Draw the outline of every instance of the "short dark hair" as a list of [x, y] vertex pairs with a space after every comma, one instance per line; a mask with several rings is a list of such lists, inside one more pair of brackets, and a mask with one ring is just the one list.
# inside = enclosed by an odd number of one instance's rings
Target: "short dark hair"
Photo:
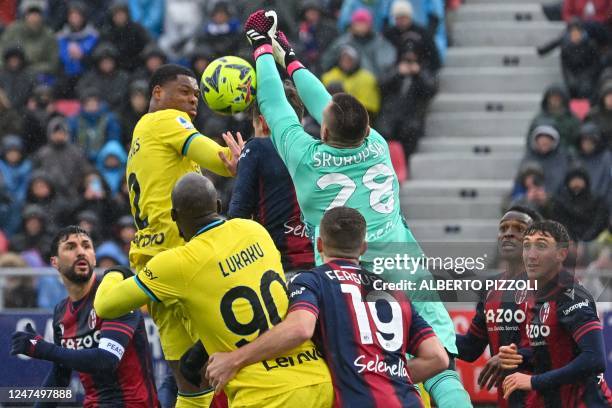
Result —
[[533, 235], [539, 233], [554, 238], [558, 246], [565, 247], [569, 246], [570, 239], [569, 234], [565, 226], [558, 222], [550, 220], [544, 220], [533, 223], [526, 231], [524, 235], [525, 237]]
[[354, 97], [346, 93], [341, 92], [333, 95], [328, 114], [328, 119], [326, 123], [333, 139], [346, 143], [352, 144], [358, 142], [363, 141], [367, 135], [367, 130], [369, 123], [369, 117], [366, 108]]
[[[294, 85], [291, 81], [287, 79], [283, 83], [286, 98], [292, 107], [301, 122], [304, 116], [305, 108], [303, 103], [299, 96], [297, 90]], [[251, 117], [254, 119], [258, 117], [261, 113], [256, 100], [255, 100], [250, 109], [251, 111]]]
[[197, 80], [196, 76], [192, 70], [176, 64], [166, 64], [161, 66], [153, 73], [149, 82], [149, 95], [152, 95], [153, 91], [156, 86], [162, 86], [171, 81], [176, 80], [178, 75], [184, 75], [193, 78]]
[[535, 222], [541, 221], [544, 219], [541, 214], [537, 211], [531, 208], [524, 206], [518, 205], [514, 205], [512, 206], [504, 212], [506, 213], [511, 212], [518, 212], [526, 215], [530, 217], [534, 223]]
[[57, 256], [59, 248], [60, 243], [67, 239], [70, 235], [77, 234], [81, 234], [85, 235], [91, 239], [90, 234], [84, 229], [76, 225], [71, 225], [66, 227], [65, 227], [58, 231], [53, 240], [51, 246], [50, 252], [50, 256]]
[[327, 255], [350, 257], [358, 256], [362, 245], [365, 239], [366, 229], [366, 223], [365, 219], [357, 210], [347, 207], [341, 207], [333, 208], [325, 212], [321, 220], [320, 227], [320, 235], [326, 248], [328, 248], [332, 253]]

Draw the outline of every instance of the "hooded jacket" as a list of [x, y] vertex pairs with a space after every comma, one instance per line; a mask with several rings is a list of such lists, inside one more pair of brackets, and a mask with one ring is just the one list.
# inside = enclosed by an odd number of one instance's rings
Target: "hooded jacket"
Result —
[[[54, 145], [50, 140], [35, 153], [32, 160], [34, 169], [42, 171], [52, 180], [60, 195], [69, 198], [74, 198], [77, 194], [76, 190], [81, 178], [81, 174], [89, 169], [90, 165], [81, 149], [69, 141], [65, 144], [61, 145]], [[63, 126], [66, 132], [68, 132], [66, 121], [63, 117], [58, 116], [50, 120], [47, 129], [47, 138], [49, 139], [54, 129], [59, 126]]]
[[[140, 61], [140, 54], [150, 40], [150, 36], [144, 27], [140, 24], [131, 20], [128, 6], [120, 0], [112, 4], [109, 14], [109, 22], [106, 28], [102, 31], [101, 42], [108, 42], [114, 45], [118, 51], [119, 57], [118, 63], [120, 68], [131, 71], [138, 67]], [[118, 8], [122, 8], [128, 13], [128, 22], [123, 26], [116, 26], [112, 19], [112, 15]]]
[[[99, 34], [97, 30], [89, 23], [85, 22], [84, 27], [77, 31], [73, 31], [67, 23], [64, 27], [58, 34], [57, 38], [60, 58], [63, 68], [65, 74], [70, 77], [78, 76], [84, 73], [87, 67], [86, 66], [87, 57], [91, 54], [98, 42]], [[75, 59], [71, 57], [68, 50], [71, 43], [76, 43], [82, 51], [83, 55], [82, 59]]]
[[105, 103], [101, 102], [99, 110], [95, 112], [87, 112], [82, 109], [79, 114], [73, 117], [69, 118], [68, 124], [72, 140], [78, 145], [83, 148], [87, 158], [94, 163], [97, 155], [105, 143], [111, 140], [121, 140], [121, 132], [119, 123], [114, 113], [109, 110]]
[[[122, 182], [125, 176], [125, 171], [127, 160], [127, 155], [121, 144], [117, 141], [113, 140], [105, 144], [98, 155], [96, 166], [99, 171], [110, 188], [112, 195], [114, 195], [120, 190]], [[114, 155], [118, 160], [120, 164], [118, 167], [114, 168], [107, 167], [105, 163], [106, 159]]]
[[[539, 164], [543, 170], [545, 179], [544, 183], [546, 190], [549, 194], [555, 194], [559, 189], [563, 183], [564, 176], [569, 168], [569, 156], [566, 150], [560, 143], [560, 136], [556, 129], [550, 125], [541, 125], [532, 130], [530, 137], [528, 149], [518, 168], [523, 168], [527, 163], [534, 162]], [[554, 145], [550, 152], [544, 154], [540, 153], [535, 150], [535, 143], [536, 137], [540, 134], [548, 134], [554, 139]]]
[[22, 19], [14, 22], [5, 30], [0, 39], [0, 48], [3, 54], [7, 48], [18, 45], [24, 50], [29, 67], [35, 73], [54, 74], [57, 70], [59, 63], [58, 45], [54, 34], [51, 29], [43, 25], [40, 30], [31, 30]]
[[[571, 112], [569, 104], [570, 100], [568, 93], [561, 85], [552, 85], [544, 93], [540, 104], [541, 108], [540, 112], [535, 116], [530, 125], [528, 135], [529, 139], [533, 130], [538, 126], [544, 124], [552, 124], [558, 132], [562, 146], [567, 148], [574, 146], [578, 137], [580, 125], [580, 120]], [[550, 112], [547, 106], [547, 100], [553, 94], [557, 94], [561, 95], [563, 102], [563, 110], [559, 113]]]
[[[588, 174], [583, 168], [576, 168], [569, 171], [565, 177], [563, 187], [559, 193], [552, 198], [551, 218], [565, 225], [572, 238], [576, 240], [588, 242], [596, 238], [608, 226], [608, 211], [603, 200], [597, 197], [593, 196], [590, 190], [590, 182]], [[576, 177], [580, 177], [586, 182], [586, 187], [577, 195], [572, 192], [569, 188], [569, 181]]]
[[595, 142], [595, 150], [589, 154], [584, 153], [578, 145], [577, 152], [574, 156], [575, 162], [587, 172], [589, 176], [592, 194], [597, 197], [603, 198], [608, 206], [608, 211], [612, 213], [612, 152], [606, 149], [602, 142], [597, 126], [591, 123], [586, 123], [581, 130], [581, 133], [589, 132], [590, 136]]
[[608, 81], [603, 83], [599, 91], [599, 97], [597, 105], [593, 107], [584, 121], [593, 121], [600, 129], [603, 145], [612, 151], [612, 110], [607, 110], [605, 107], [604, 100], [607, 95], [612, 94], [612, 81]]

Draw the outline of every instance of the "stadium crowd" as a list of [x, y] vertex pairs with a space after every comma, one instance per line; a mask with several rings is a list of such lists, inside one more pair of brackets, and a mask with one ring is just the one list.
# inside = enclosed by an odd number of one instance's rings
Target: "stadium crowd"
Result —
[[[149, 94], [148, 81], [153, 71], [168, 61], [191, 67], [199, 77], [211, 60], [224, 55], [239, 55], [251, 61], [250, 50], [243, 37], [242, 23], [251, 12], [265, 6], [279, 11], [279, 27], [287, 33], [308, 66], [332, 92], [347, 91], [364, 103], [377, 130], [401, 143], [407, 157], [414, 152], [423, 134], [427, 107], [438, 90], [437, 75], [444, 62], [447, 44], [446, 13], [458, 5], [457, 1], [429, 0], [294, 0], [259, 1], [103, 0], [90, 1], [38, 0], [4, 1], [0, 17], [0, 253], [0, 267], [47, 266], [51, 236], [60, 227], [74, 222], [89, 231], [96, 245], [99, 265], [127, 264], [127, 255], [135, 230], [130, 213], [125, 167], [133, 128], [141, 115], [147, 112]], [[508, 202], [526, 204], [567, 225], [577, 241], [610, 240], [612, 205], [612, 85], [609, 19], [612, 1], [567, 0], [558, 7], [568, 26], [566, 34], [540, 49], [542, 54], [559, 45], [565, 85], [552, 87], [543, 95], [542, 108], [528, 129], [525, 154]], [[7, 278], [4, 290], [5, 307], [52, 307], [66, 295], [56, 277], [26, 278]], [[201, 102], [194, 124], [204, 134], [219, 141], [224, 130], [239, 131], [248, 138], [252, 133], [250, 118], [245, 113], [230, 117], [215, 115]], [[232, 180], [210, 174], [227, 205], [230, 201]], [[581, 121], [572, 111], [570, 101], [577, 98], [589, 99], [591, 108]], [[307, 131], [315, 136], [319, 133], [315, 120], [304, 118]]]

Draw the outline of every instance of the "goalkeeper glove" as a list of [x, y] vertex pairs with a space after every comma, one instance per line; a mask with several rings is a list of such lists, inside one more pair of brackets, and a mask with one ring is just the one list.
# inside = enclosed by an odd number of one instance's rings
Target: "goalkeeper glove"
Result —
[[124, 279], [127, 279], [135, 275], [134, 274], [133, 272], [130, 268], [126, 266], [117, 265], [105, 270], [104, 275], [105, 276], [109, 273], [117, 272], [123, 275]]
[[295, 71], [304, 67], [302, 63], [298, 61], [296, 54], [283, 31], [278, 31], [272, 41], [275, 61], [280, 65], [287, 69], [288, 74], [291, 77]]
[[272, 54], [272, 38], [276, 35], [277, 19], [276, 12], [272, 10], [270, 11], [258, 10], [250, 15], [247, 19], [244, 28], [247, 37], [253, 48], [253, 55], [255, 60], [260, 56], [264, 54]]
[[185, 352], [181, 358], [179, 364], [179, 368], [181, 373], [186, 380], [197, 387], [201, 386], [202, 379], [201, 374], [201, 370], [209, 357], [201, 341], [198, 341], [194, 346]]
[[22, 354], [31, 357], [40, 357], [46, 351], [51, 344], [43, 340], [43, 337], [37, 334], [29, 322], [25, 327], [25, 331], [18, 331], [12, 334], [10, 354], [13, 355]]

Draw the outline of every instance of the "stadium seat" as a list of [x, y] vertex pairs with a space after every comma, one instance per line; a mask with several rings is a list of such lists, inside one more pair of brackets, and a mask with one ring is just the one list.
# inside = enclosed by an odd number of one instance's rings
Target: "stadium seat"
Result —
[[408, 173], [405, 153], [402, 145], [397, 141], [389, 141], [388, 144], [392, 163], [400, 184], [408, 179]]
[[80, 104], [79, 100], [75, 99], [60, 99], [55, 102], [55, 105], [58, 112], [67, 117], [74, 116], [79, 112], [80, 108]]
[[570, 102], [570, 108], [573, 113], [581, 120], [583, 120], [589, 112], [590, 108], [590, 104], [588, 99], [572, 99]]

